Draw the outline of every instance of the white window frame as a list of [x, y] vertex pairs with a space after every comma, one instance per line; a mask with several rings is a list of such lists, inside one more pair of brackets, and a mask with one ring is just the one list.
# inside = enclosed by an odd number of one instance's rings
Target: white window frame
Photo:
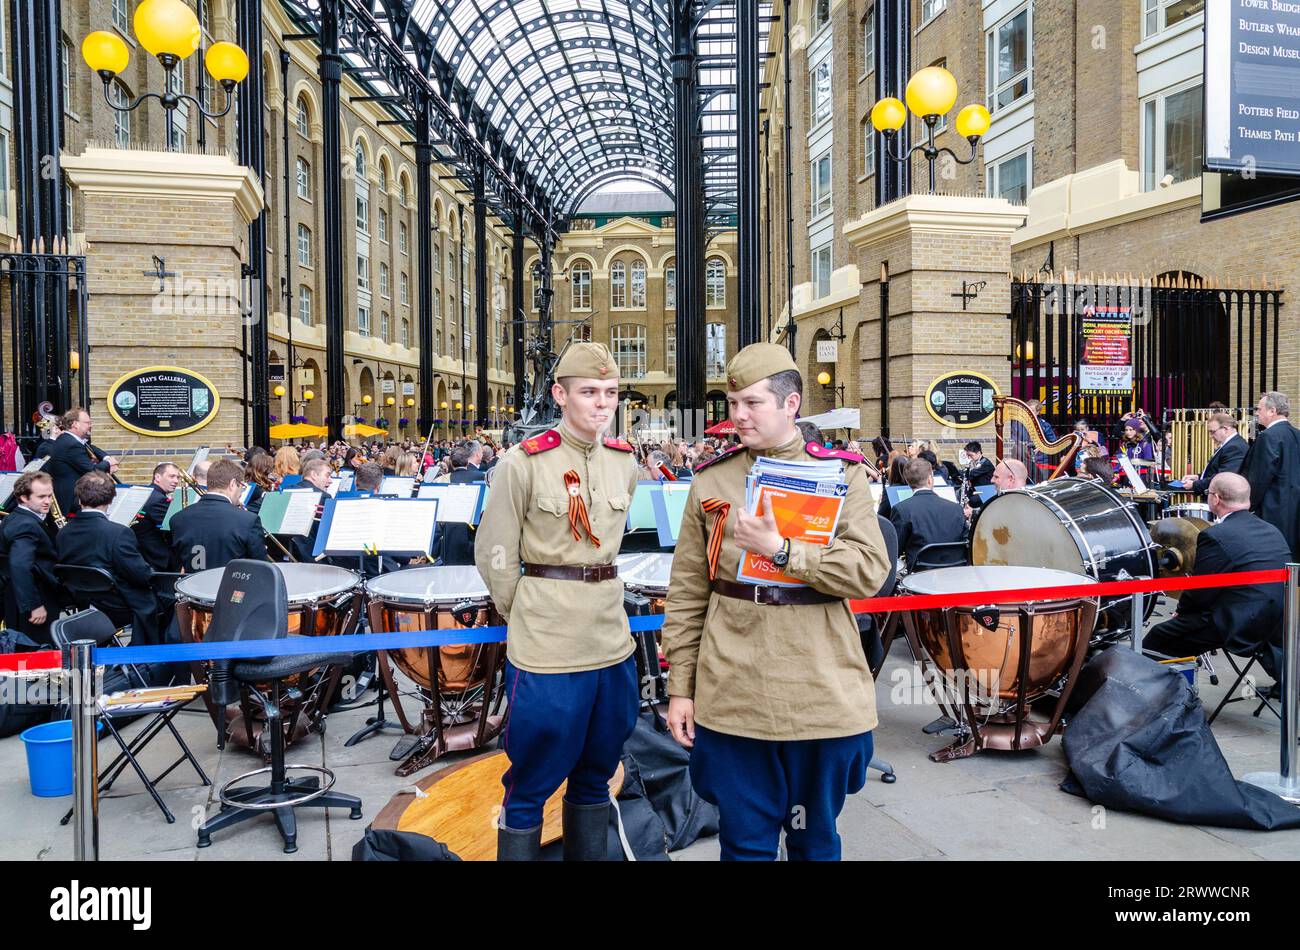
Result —
[[127, 149], [131, 148], [131, 112], [123, 111], [129, 102], [130, 95], [120, 81], [114, 79], [110, 85], [110, 95], [115, 105], [122, 107], [113, 110], [113, 118], [114, 140], [118, 148]]
[[[168, 143], [172, 150], [182, 152], [186, 150], [188, 139], [188, 129], [189, 107], [188, 102], [182, 99], [174, 112], [173, 118], [172, 141]], [[167, 75], [167, 83], [170, 92], [180, 95], [185, 94], [184, 69], [178, 66]]]
[[664, 273], [664, 290], [665, 310], [676, 310], [677, 269], [675, 263], [665, 267]]
[[403, 305], [409, 305], [409, 278], [406, 272], [402, 272], [399, 279], [400, 297], [400, 303]]
[[365, 306], [359, 305], [357, 309], [358, 327], [358, 332], [360, 336], [367, 338], [371, 337], [371, 322], [369, 308]]
[[[831, 275], [833, 271], [833, 241], [828, 238], [825, 242], [813, 247], [810, 252], [810, 281], [813, 287], [813, 298], [818, 299], [826, 296], [830, 293]], [[824, 277], [824, 287], [819, 271], [819, 258], [824, 254], [826, 259]]]
[[[815, 221], [833, 212], [833, 174], [832, 151], [828, 149], [810, 160], [810, 220]], [[821, 182], [820, 166], [825, 163], [827, 171], [827, 182], [823, 194]]]
[[706, 322], [706, 378], [711, 379], [721, 378], [726, 375], [727, 353], [726, 349], [727, 323], [720, 321]]
[[442, 297], [440, 288], [434, 288], [433, 293], [433, 316], [436, 321], [441, 320], [442, 314]]
[[379, 291], [382, 298], [391, 299], [390, 276], [390, 270], [386, 262], [380, 262], [379, 269]]
[[868, 117], [862, 124], [863, 131], [862, 146], [863, 150], [862, 177], [867, 177], [876, 173], [876, 132]]
[[[60, 57], [61, 82], [63, 101], [63, 111], [69, 115], [73, 112], [71, 104], [71, 77], [72, 61], [71, 44], [65, 39], [60, 37]], [[0, 80], [8, 79], [4, 75], [7, 71], [7, 35], [5, 32], [6, 26], [0, 26]], [[0, 21], [6, 21], [7, 17], [0, 3]]]
[[399, 221], [398, 238], [399, 236], [399, 250], [404, 255], [408, 255], [408, 250], [407, 227], [405, 221]]
[[726, 280], [726, 263], [721, 257], [711, 257], [706, 260], [705, 275], [705, 291], [706, 309], [725, 309], [727, 293]]
[[390, 342], [391, 326], [391, 314], [387, 311], [381, 311], [381, 340], [386, 343]]
[[[985, 45], [986, 65], [986, 105], [991, 115], [1007, 110], [1030, 98], [1034, 91], [1034, 23], [1033, 4], [1028, 2], [1019, 6], [992, 26], [986, 33]], [[1005, 79], [998, 79], [996, 53], [999, 32], [1021, 15], [1025, 14], [1026, 44], [1026, 60], [1025, 69]], [[1026, 85], [1025, 92], [1003, 105], [998, 104], [1000, 93], [1013, 89], [1023, 77]]]
[[665, 372], [668, 374], [674, 374], [676, 369], [676, 350], [675, 321], [670, 321], [665, 324]]
[[628, 309], [627, 304], [627, 265], [621, 261], [616, 261], [610, 267], [610, 306], [612, 310]]
[[311, 288], [306, 285], [300, 285], [298, 296], [298, 320], [304, 325], [309, 326], [314, 325], [313, 304], [313, 296]]
[[369, 185], [358, 177], [356, 192], [356, 218], [355, 222], [357, 233], [369, 235]]
[[627, 379], [643, 378], [646, 374], [646, 326], [638, 324], [619, 324], [611, 327], [611, 352], [619, 369], [620, 378]]
[[630, 292], [629, 299], [631, 308], [643, 310], [647, 307], [647, 269], [644, 261], [634, 260], [630, 269]]
[[925, 26], [941, 13], [947, 8], [947, 0], [921, 0], [921, 27]]
[[308, 268], [313, 268], [313, 257], [311, 245], [311, 232], [307, 225], [300, 222], [297, 226], [296, 238], [297, 242], [297, 260], [299, 265]]
[[[10, 212], [9, 192], [10, 188], [10, 160], [9, 156], [10, 136], [9, 130], [0, 129], [0, 217], [7, 222]], [[68, 212], [69, 219], [71, 216], [71, 209], [69, 205]], [[0, 17], [4, 16], [0, 12]]]
[[[1142, 11], [1142, 26], [1143, 40], [1157, 35], [1170, 27], [1167, 18], [1168, 9], [1182, 0], [1143, 0]], [[1193, 17], [1202, 15], [1205, 10], [1202, 6], [1202, 10], [1189, 14], [1174, 24], [1175, 26], [1185, 23]]]
[[297, 102], [297, 115], [295, 119], [295, 126], [298, 133], [305, 138], [310, 138], [310, 125], [308, 115], [309, 108], [306, 95], [299, 95]]
[[[1202, 87], [1204, 77], [1198, 76], [1190, 80], [1173, 85], [1141, 100], [1139, 104], [1139, 157], [1142, 191], [1156, 190], [1165, 173], [1167, 161], [1167, 144], [1164, 133], [1166, 114], [1166, 100], [1172, 96]], [[1153, 110], [1153, 127], [1148, 127], [1147, 115], [1149, 107]], [[1148, 140], [1153, 130], [1159, 131], [1154, 144]], [[1202, 114], [1202, 134], [1199, 139], [1203, 142], [1204, 114]], [[1149, 163], [1148, 148], [1152, 149]]]
[[986, 171], [986, 186], [987, 194], [991, 197], [999, 197], [1001, 193], [1000, 188], [1000, 181], [1001, 169], [1004, 165], [1021, 157], [1025, 159], [1025, 202], [1033, 187], [1033, 146], [1026, 147], [1009, 153], [987, 164]]
[[356, 257], [357, 275], [357, 285], [359, 289], [369, 291], [371, 288], [369, 272], [369, 260], [366, 256], [358, 254]]
[[831, 0], [813, 0], [810, 12], [813, 34], [817, 33], [831, 22]]
[[860, 74], [864, 77], [875, 70], [875, 5], [868, 7], [861, 21], [861, 30], [863, 46], [862, 51], [862, 58], [863, 68]]
[[592, 310], [592, 268], [584, 261], [573, 264], [570, 270], [571, 296], [571, 310], [585, 312]]
[[411, 324], [409, 318], [403, 318], [401, 322], [401, 342], [403, 347], [408, 348], [410, 347], [410, 326]]
[[389, 226], [388, 228], [389, 217], [385, 208], [379, 208], [377, 215], [377, 222], [378, 234], [380, 242], [386, 245], [389, 245]]
[[310, 202], [312, 200], [311, 193], [310, 163], [300, 156], [295, 158], [296, 189], [297, 197]]
[[[814, 129], [831, 119], [833, 112], [834, 88], [833, 61], [829, 53], [811, 65], [809, 69], [809, 106], [810, 128]], [[818, 73], [824, 68], [827, 79], [824, 99], [819, 100]]]
[[129, 31], [129, 13], [127, 0], [111, 0], [111, 23], [116, 29], [125, 34]]

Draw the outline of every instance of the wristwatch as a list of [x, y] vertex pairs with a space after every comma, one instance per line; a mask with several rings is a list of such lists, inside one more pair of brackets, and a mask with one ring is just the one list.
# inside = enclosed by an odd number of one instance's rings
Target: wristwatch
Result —
[[781, 548], [771, 558], [772, 562], [775, 566], [783, 568], [788, 564], [790, 556], [790, 543], [789, 539], [784, 539]]

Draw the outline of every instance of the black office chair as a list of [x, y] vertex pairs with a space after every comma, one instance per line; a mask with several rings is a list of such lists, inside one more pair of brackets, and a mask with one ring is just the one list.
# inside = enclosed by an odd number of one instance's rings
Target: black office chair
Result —
[[132, 616], [112, 574], [103, 568], [66, 564], [56, 564], [53, 569], [56, 579], [71, 594], [74, 604], [81, 610], [95, 608], [104, 613], [124, 632], [130, 629]]
[[[296, 808], [349, 808], [351, 820], [362, 818], [360, 798], [331, 791], [336, 779], [333, 772], [322, 766], [285, 764], [285, 738], [281, 710], [283, 678], [331, 664], [350, 662], [350, 658], [336, 654], [314, 653], [282, 655], [277, 657], [213, 661], [209, 674], [210, 696], [219, 709], [238, 701], [242, 684], [263, 707], [271, 743], [271, 765], [239, 775], [219, 787], [221, 812], [208, 820], [198, 831], [197, 847], [209, 847], [213, 833], [270, 810], [284, 839], [284, 853], [296, 853]], [[231, 561], [225, 568], [205, 638], [206, 643], [259, 640], [281, 640], [289, 637], [287, 592], [283, 574], [269, 562], [243, 559]], [[233, 788], [240, 782], [269, 772], [270, 785]], [[271, 681], [273, 685], [269, 698], [258, 690], [255, 684]], [[290, 770], [318, 773], [301, 779], [287, 777]], [[218, 728], [218, 744], [224, 749], [224, 728]]]
[[969, 564], [969, 554], [967, 541], [955, 541], [953, 542], [939, 542], [924, 545], [918, 552], [909, 573], [955, 566], [965, 566]]
[[[99, 774], [100, 794], [106, 793], [128, 765], [134, 770], [169, 823], [175, 823], [175, 817], [160, 797], [156, 786], [183, 762], [189, 761], [204, 786], [210, 785], [211, 781], [174, 725], [172, 720], [190, 700], [152, 704], [145, 708], [116, 707], [101, 704], [96, 716], [120, 747], [119, 755]], [[51, 637], [57, 649], [68, 650], [72, 641], [92, 639], [97, 647], [122, 645], [119, 628], [106, 614], [93, 607], [56, 620], [51, 624]], [[181, 751], [181, 755], [157, 776], [150, 778], [136, 758], [164, 728], [171, 732]], [[152, 717], [146, 726], [127, 743], [117, 726], [143, 716]], [[140, 670], [134, 665], [125, 665], [119, 668], [125, 676], [129, 688], [144, 688], [149, 685]], [[70, 808], [60, 823], [66, 825], [73, 815]]]

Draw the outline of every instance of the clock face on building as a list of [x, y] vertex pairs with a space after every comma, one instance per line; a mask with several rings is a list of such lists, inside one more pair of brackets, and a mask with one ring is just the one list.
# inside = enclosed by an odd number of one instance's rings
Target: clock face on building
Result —
[[994, 381], [982, 374], [967, 372], [946, 374], [933, 381], [926, 391], [926, 408], [931, 417], [943, 425], [958, 428], [972, 428], [985, 424], [992, 418], [994, 410], [994, 398], [999, 392]]
[[131, 431], [145, 435], [164, 437], [176, 437], [196, 431], [211, 422], [217, 414], [220, 398], [215, 386], [201, 374], [175, 366], [152, 366], [129, 372], [121, 377], [110, 387], [107, 401], [110, 414], [118, 424]]

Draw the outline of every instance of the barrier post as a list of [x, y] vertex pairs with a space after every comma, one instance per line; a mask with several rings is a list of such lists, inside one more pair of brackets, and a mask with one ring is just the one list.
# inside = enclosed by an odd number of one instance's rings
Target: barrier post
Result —
[[92, 659], [95, 643], [91, 640], [78, 640], [70, 645], [71, 700], [70, 704], [73, 745], [73, 809], [74, 859], [78, 861], [98, 861], [98, 776], [96, 723], [98, 710], [98, 700]]
[[1143, 650], [1145, 610], [1145, 594], [1141, 592], [1135, 592], [1131, 598], [1132, 624], [1132, 647], [1135, 653], [1141, 654]]
[[1300, 716], [1300, 664], [1300, 564], [1290, 562], [1285, 569], [1287, 573], [1284, 604], [1284, 658], [1281, 673], [1282, 699], [1282, 719], [1280, 729], [1280, 770], [1276, 773], [1266, 772], [1250, 773], [1242, 777], [1244, 781], [1273, 792], [1289, 802], [1300, 805], [1300, 770], [1297, 766], [1295, 745]]

